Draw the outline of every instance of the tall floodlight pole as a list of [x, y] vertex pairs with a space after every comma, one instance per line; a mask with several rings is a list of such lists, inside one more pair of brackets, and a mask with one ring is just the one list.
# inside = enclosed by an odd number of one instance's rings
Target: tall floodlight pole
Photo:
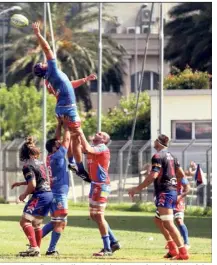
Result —
[[[3, 56], [2, 63], [2, 69], [3, 83], [6, 83], [6, 79], [5, 62], [5, 31], [4, 33], [5, 23], [4, 16], [5, 14], [10, 12], [11, 11], [17, 10], [21, 10], [23, 9], [19, 6], [13, 6], [0, 12], [0, 18], [1, 16], [3, 17], [2, 26], [2, 52]], [[3, 160], [2, 153], [2, 147], [1, 136], [2, 134], [1, 125], [2, 127], [1, 123], [0, 124], [0, 179], [2, 179], [2, 164]], [[1, 111], [0, 113], [0, 122], [1, 122]]]
[[13, 6], [9, 8], [4, 10], [1, 13], [0, 11], [0, 16], [2, 16], [3, 17], [2, 22], [2, 46], [3, 52], [2, 67], [3, 83], [6, 83], [6, 75], [5, 58], [5, 30], [4, 32], [5, 28], [5, 14], [6, 14], [12, 11], [18, 10], [22, 10], [23, 9], [19, 6]]
[[139, 19], [139, 18], [141, 15], [142, 8], [143, 9], [147, 7], [146, 3], [145, 5], [144, 3], [140, 8], [137, 14], [135, 21], [135, 25], [134, 42], [134, 54], [135, 52], [134, 59], [134, 68], [135, 74], [134, 79], [135, 77], [134, 81], [135, 80], [134, 84], [135, 88], [135, 93], [139, 92], [138, 91], [138, 78], [137, 74], [138, 68], [138, 44], [137, 29], [136, 31], [138, 23]]
[[98, 34], [99, 32], [98, 39], [98, 81], [97, 85], [98, 83], [97, 89], [98, 87], [98, 97], [97, 112], [98, 110], [97, 117], [97, 131], [100, 132], [101, 130], [101, 121], [102, 103], [102, 3], [99, 3], [99, 7], [98, 24]]
[[[47, 101], [46, 88], [45, 81], [44, 79], [43, 88], [43, 135], [42, 148], [43, 152], [42, 153], [42, 157], [45, 164], [46, 161], [46, 150], [45, 148], [47, 137], [46, 125], [47, 121]], [[47, 9], [46, 7], [46, 3], [44, 3], [44, 37], [46, 40], [46, 28], [47, 24], [46, 23], [47, 17], [46, 13]], [[46, 57], [44, 53], [44, 60], [46, 63]]]
[[50, 3], [47, 3], [47, 7], [48, 13], [49, 24], [51, 35], [52, 44], [54, 56], [56, 59], [56, 53], [55, 42], [54, 38], [53, 27], [50, 8]]
[[163, 132], [163, 92], [164, 74], [164, 24], [163, 7], [163, 3], [160, 3], [160, 79], [159, 96], [159, 133], [162, 134]]

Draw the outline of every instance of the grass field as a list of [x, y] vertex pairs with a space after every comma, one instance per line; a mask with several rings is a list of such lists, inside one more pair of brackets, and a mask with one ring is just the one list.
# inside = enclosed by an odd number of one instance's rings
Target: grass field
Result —
[[[164, 248], [165, 242], [163, 237], [156, 228], [153, 222], [153, 213], [130, 212], [118, 211], [106, 211], [106, 217], [122, 246], [122, 249], [116, 252], [112, 257], [106, 258], [92, 258], [92, 253], [98, 251], [103, 246], [97, 229], [95, 225], [89, 218], [88, 213], [88, 209], [76, 209], [70, 208], [68, 220], [68, 224], [58, 244], [59, 257], [47, 257], [44, 255], [49, 243], [50, 237], [49, 235], [42, 240], [41, 257], [33, 258], [21, 258], [16, 256], [18, 252], [26, 249], [27, 240], [19, 225], [19, 220], [22, 213], [23, 205], [6, 205], [0, 204], [0, 263], [7, 262], [23, 262], [27, 263], [36, 262], [60, 262], [92, 262], [96, 263], [103, 262], [119, 262], [123, 263], [128, 262], [166, 262], [171, 263], [171, 260], [166, 260], [161, 257], [166, 253]], [[191, 255], [189, 262], [212, 262], [211, 252], [212, 230], [211, 217], [186, 217], [186, 223], [189, 229], [190, 241], [192, 247], [189, 251]], [[153, 240], [148, 239], [153, 236]]]

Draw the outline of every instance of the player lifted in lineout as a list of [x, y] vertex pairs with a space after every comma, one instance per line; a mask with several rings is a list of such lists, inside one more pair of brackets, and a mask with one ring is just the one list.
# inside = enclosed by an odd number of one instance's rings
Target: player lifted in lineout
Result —
[[[37, 63], [34, 67], [34, 74], [39, 77], [46, 79], [50, 84], [53, 89], [52, 94], [56, 94], [57, 102], [55, 110], [57, 117], [64, 118], [68, 120], [68, 126], [72, 133], [76, 131], [80, 126], [80, 118], [78, 114], [74, 89], [72, 89], [72, 84], [65, 73], [58, 69], [56, 60], [52, 51], [47, 41], [43, 37], [40, 32], [40, 23], [36, 22], [32, 24], [32, 26], [35, 34], [42, 49], [45, 54], [48, 63]], [[78, 141], [74, 141], [77, 140], [72, 137], [78, 137], [76, 134], [71, 134], [72, 139], [71, 139], [74, 144], [72, 144], [72, 151], [70, 147], [68, 152], [69, 162], [73, 162], [73, 155], [76, 161], [77, 169], [77, 174], [83, 178], [88, 177], [88, 175], [84, 168], [82, 161], [82, 156], [81, 147]], [[92, 75], [88, 80], [92, 80], [96, 78]], [[83, 78], [83, 83], [85, 80]]]

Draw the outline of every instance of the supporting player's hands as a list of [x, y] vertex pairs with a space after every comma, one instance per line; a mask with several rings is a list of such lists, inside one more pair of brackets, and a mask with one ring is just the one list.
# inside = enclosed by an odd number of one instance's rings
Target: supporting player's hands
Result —
[[184, 198], [180, 195], [178, 195], [177, 198], [177, 203], [178, 203]]
[[85, 78], [87, 79], [85, 80], [89, 81], [96, 80], [97, 79], [97, 75], [94, 73], [95, 74], [91, 74]]
[[73, 136], [81, 136], [83, 133], [83, 131], [81, 127], [73, 129], [73, 133], [72, 131], [71, 134]]
[[32, 23], [32, 27], [35, 34], [35, 35], [39, 35], [40, 33], [40, 23], [38, 22], [34, 22], [36, 23]]
[[129, 189], [128, 192], [129, 196], [133, 199], [134, 195], [139, 192], [138, 188], [136, 187]]
[[15, 188], [16, 187], [20, 186], [20, 183], [18, 182], [16, 182], [11, 185], [11, 189]]
[[20, 201], [24, 201], [27, 196], [24, 192], [23, 194], [20, 195], [19, 198]]

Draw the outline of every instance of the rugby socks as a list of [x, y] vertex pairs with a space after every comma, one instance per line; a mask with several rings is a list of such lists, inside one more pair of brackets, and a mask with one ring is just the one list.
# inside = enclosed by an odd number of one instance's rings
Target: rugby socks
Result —
[[83, 162], [79, 162], [81, 163], [76, 163], [77, 167], [78, 167], [78, 171], [79, 173], [84, 172], [85, 172], [85, 171], [84, 167]]
[[29, 224], [26, 224], [22, 227], [24, 232], [27, 237], [29, 241], [30, 246], [33, 247], [37, 247], [36, 236], [35, 238], [35, 233], [34, 229], [31, 224], [27, 223]]
[[43, 226], [42, 231], [42, 239], [44, 237], [53, 230], [54, 226], [53, 227], [53, 222], [51, 222], [47, 223], [47, 224]]
[[188, 236], [188, 230], [185, 224], [181, 224], [183, 225], [179, 225], [179, 229], [182, 236], [184, 240], [184, 244], [185, 244], [189, 245]]
[[42, 236], [42, 230], [39, 226], [39, 228], [36, 228], [35, 231], [35, 236], [38, 248], [39, 247], [40, 248]]
[[114, 235], [109, 225], [108, 226], [108, 230], [109, 238], [111, 243], [116, 243], [117, 241], [117, 240]]
[[105, 251], [106, 250], [107, 250], [111, 251], [110, 242], [109, 235], [104, 235], [106, 236], [102, 236], [103, 243]]
[[171, 240], [167, 241], [167, 242], [169, 249], [169, 251], [170, 255], [175, 256], [178, 254], [178, 251], [176, 243], [172, 240]]
[[76, 164], [76, 162], [73, 156], [68, 158], [68, 162], [71, 164]]
[[54, 251], [55, 251], [56, 246], [59, 239], [60, 239], [61, 233], [59, 233], [55, 231], [53, 231], [51, 236], [51, 240], [50, 245], [48, 249], [49, 252]]

